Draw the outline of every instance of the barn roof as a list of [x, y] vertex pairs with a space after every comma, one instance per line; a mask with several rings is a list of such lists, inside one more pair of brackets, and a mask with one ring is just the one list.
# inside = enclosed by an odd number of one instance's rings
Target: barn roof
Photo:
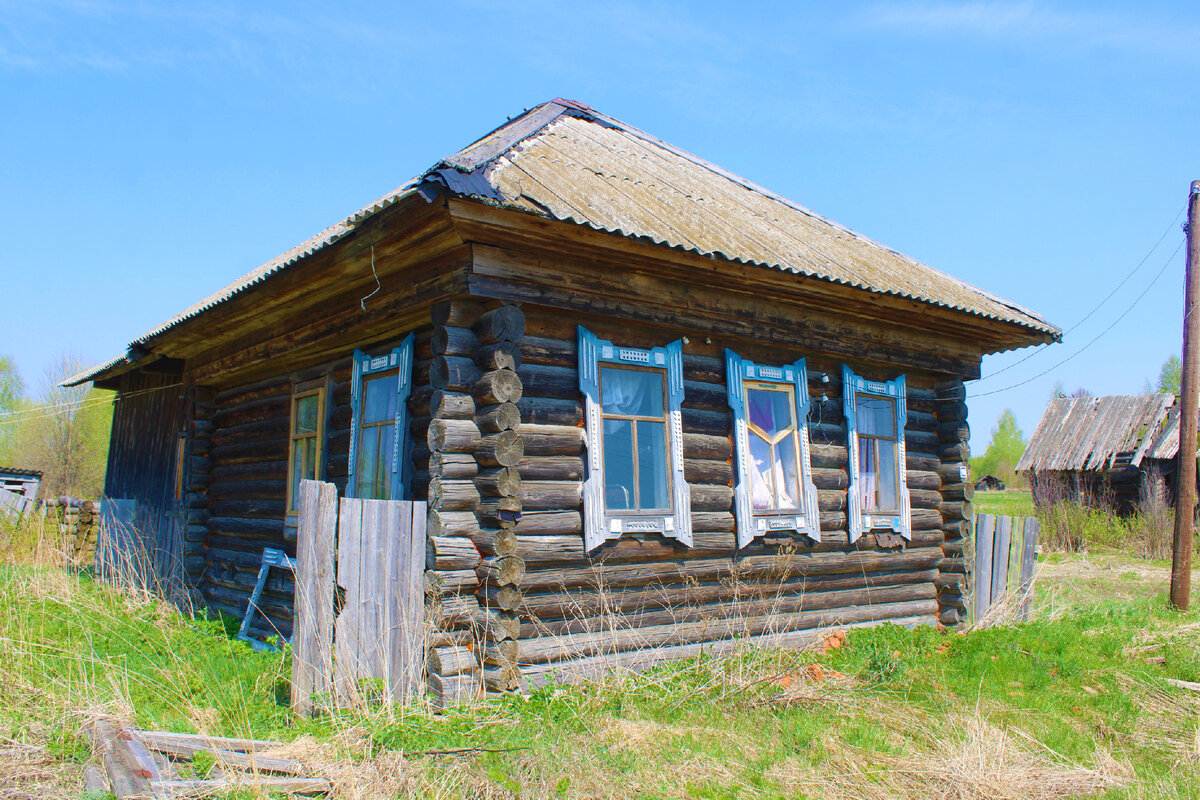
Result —
[[[536, 106], [435, 165], [421, 175], [197, 303], [131, 343], [136, 350], [186, 320], [210, 310], [353, 231], [365, 219], [417, 191], [430, 200], [443, 192], [700, 254], [795, 273], [880, 294], [898, 296], [1017, 326], [1031, 334], [1031, 341], [1059, 340], [1062, 333], [1035, 313], [896, 252], [761, 187], [626, 124], [573, 101], [558, 99]], [[71, 378], [69, 384], [98, 378], [130, 360], [123, 356]]]
[[1056, 398], [1050, 402], [1016, 467], [1016, 471], [1091, 471], [1111, 468], [1119, 454], [1132, 453], [1136, 465], [1144, 455], [1143, 451], [1161, 430], [1175, 399], [1173, 394], [1143, 394], [1145, 395], [1069, 398]]

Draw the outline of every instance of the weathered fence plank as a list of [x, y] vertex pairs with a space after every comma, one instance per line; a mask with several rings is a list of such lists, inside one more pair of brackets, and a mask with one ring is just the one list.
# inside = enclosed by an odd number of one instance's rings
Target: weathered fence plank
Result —
[[336, 621], [335, 683], [339, 698], [351, 698], [357, 691], [358, 678], [364, 677], [362, 669], [362, 604], [361, 540], [362, 502], [343, 497], [339, 504], [338, 535], [338, 561], [337, 582], [344, 592], [344, 605]]
[[974, 573], [975, 609], [975, 620], [981, 619], [991, 604], [991, 584], [993, 545], [996, 519], [994, 515], [980, 514], [976, 528], [976, 561]]
[[307, 715], [312, 709], [311, 697], [314, 693], [328, 695], [332, 688], [332, 654], [334, 599], [334, 547], [337, 517], [337, 493], [334, 484], [305, 480], [300, 485], [296, 576], [295, 587], [296, 629], [293, 634], [293, 664], [291, 702], [293, 712]]
[[992, 607], [1012, 596], [1018, 603], [1018, 619], [1028, 619], [1032, 602], [1031, 592], [1036, 563], [1037, 543], [1040, 532], [1040, 524], [1036, 518], [1014, 518], [981, 513], [977, 518], [974, 568], [972, 574], [973, 602], [971, 606], [975, 622], [981, 621]]
[[1040, 535], [1040, 520], [1031, 517], [1026, 522], [1021, 565], [1021, 581], [1018, 590], [1020, 594], [1020, 615], [1022, 619], [1028, 619], [1032, 606], [1032, 585], [1034, 573], [1036, 567], [1037, 545]]
[[990, 595], [992, 605], [1005, 594], [1007, 587], [1007, 575], [1009, 560], [1009, 554], [1013, 525], [1013, 518], [999, 515], [996, 519], [996, 525], [993, 550]]

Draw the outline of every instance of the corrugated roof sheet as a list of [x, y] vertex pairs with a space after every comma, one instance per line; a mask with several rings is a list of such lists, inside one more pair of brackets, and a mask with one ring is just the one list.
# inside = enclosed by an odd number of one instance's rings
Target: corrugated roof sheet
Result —
[[[362, 220], [415, 191], [437, 190], [693, 252], [777, 269], [940, 306], [1020, 326], [1048, 339], [1060, 339], [1060, 331], [1037, 314], [925, 265], [832, 222], [761, 187], [579, 103], [560, 99], [539, 105], [503, 125], [406, 184], [196, 304], [133, 342], [131, 346], [146, 344], [183, 321], [209, 310], [347, 234]], [[71, 378], [83, 383], [129, 360], [123, 356]]]
[[1157, 434], [1147, 438], [1133, 460], [1136, 467], [1143, 460], [1173, 460], [1177, 458], [1179, 449], [1179, 406], [1172, 407]]
[[1135, 454], [1141, 450], [1143, 443], [1157, 435], [1174, 401], [1173, 394], [1147, 394], [1132, 396], [1058, 398], [1051, 401], [1016, 467], [1016, 471], [1091, 471], [1111, 468], [1119, 454]]

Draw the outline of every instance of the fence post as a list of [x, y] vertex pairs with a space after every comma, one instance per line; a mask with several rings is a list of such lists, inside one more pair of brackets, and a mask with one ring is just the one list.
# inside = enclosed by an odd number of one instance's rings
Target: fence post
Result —
[[1020, 615], [1020, 620], [1028, 620], [1031, 612], [1032, 602], [1032, 584], [1036, 563], [1037, 546], [1040, 533], [1040, 521], [1035, 517], [1026, 519], [1025, 534], [1023, 544], [1020, 577], [1021, 582], [1020, 587], [1021, 596]]
[[306, 715], [312, 712], [311, 696], [315, 693], [329, 693], [332, 685], [332, 653], [334, 574], [333, 566], [335, 534], [337, 522], [337, 494], [335, 485], [317, 481], [305, 480], [300, 483], [294, 604], [296, 617], [293, 635], [293, 653], [291, 703], [293, 713]]

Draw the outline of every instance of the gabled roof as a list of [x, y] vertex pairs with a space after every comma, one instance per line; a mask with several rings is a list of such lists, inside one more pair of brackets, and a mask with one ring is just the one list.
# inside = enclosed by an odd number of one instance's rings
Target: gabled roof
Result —
[[[1017, 326], [1030, 333], [1032, 341], [1059, 340], [1062, 333], [1037, 314], [900, 254], [765, 189], [634, 128], [573, 101], [557, 99], [531, 109], [434, 166], [411, 181], [234, 282], [135, 340], [130, 346], [136, 350], [181, 323], [227, 301], [353, 231], [365, 219], [417, 191], [428, 200], [445, 193], [701, 254], [795, 273], [880, 294], [898, 296]], [[125, 355], [71, 378], [69, 384], [94, 379], [131, 360]]]
[[1174, 395], [1168, 393], [1127, 396], [1056, 398], [1050, 402], [1016, 467], [1015, 471], [1082, 471], [1105, 470], [1111, 468], [1120, 454], [1130, 454], [1134, 467], [1140, 463], [1148, 444], [1158, 436], [1175, 400]]

